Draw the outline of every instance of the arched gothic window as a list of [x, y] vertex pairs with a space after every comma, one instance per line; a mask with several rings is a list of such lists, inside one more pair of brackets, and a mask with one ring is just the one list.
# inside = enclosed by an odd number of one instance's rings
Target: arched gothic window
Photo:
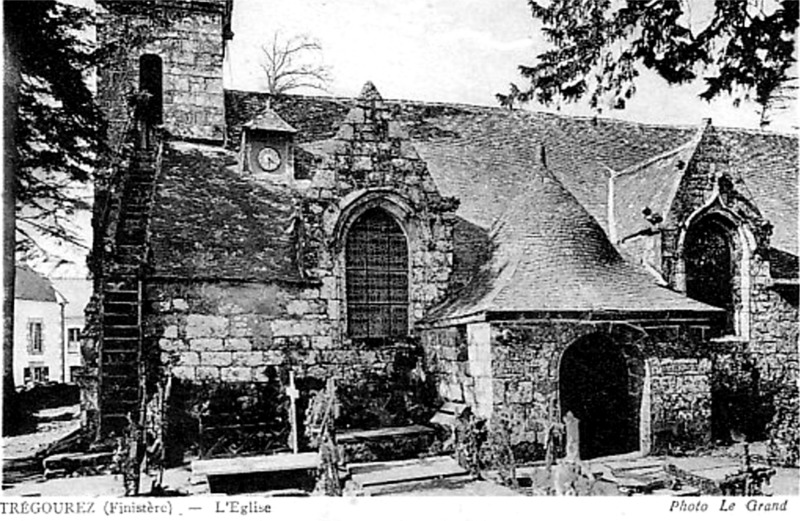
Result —
[[408, 294], [408, 249], [406, 237], [398, 222], [382, 208], [373, 208], [366, 211], [356, 219], [348, 232], [345, 249], [347, 317], [347, 331], [350, 338], [373, 339], [384, 339], [407, 336], [408, 332], [409, 299]]
[[686, 288], [687, 296], [705, 303], [728, 310], [726, 332], [733, 332], [734, 328], [733, 314], [734, 310], [735, 275], [732, 238], [730, 228], [719, 219], [712, 216], [703, 219], [691, 226], [686, 237], [684, 249], [686, 272]]

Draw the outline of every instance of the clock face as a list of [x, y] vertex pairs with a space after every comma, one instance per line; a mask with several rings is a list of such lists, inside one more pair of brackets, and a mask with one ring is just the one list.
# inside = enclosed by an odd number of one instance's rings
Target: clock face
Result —
[[271, 147], [265, 147], [258, 152], [257, 160], [259, 165], [264, 171], [271, 172], [276, 170], [281, 164], [281, 157], [279, 152], [275, 149]]

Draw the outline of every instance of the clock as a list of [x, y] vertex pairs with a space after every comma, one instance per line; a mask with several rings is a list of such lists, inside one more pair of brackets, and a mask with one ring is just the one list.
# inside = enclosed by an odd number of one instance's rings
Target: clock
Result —
[[278, 169], [282, 162], [280, 153], [275, 148], [269, 147], [265, 147], [260, 150], [257, 156], [257, 160], [260, 167], [265, 171], [272, 172]]

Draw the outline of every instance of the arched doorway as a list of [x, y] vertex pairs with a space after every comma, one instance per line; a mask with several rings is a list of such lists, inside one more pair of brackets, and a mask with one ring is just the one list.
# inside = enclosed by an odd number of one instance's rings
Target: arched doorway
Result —
[[686, 294], [691, 298], [724, 309], [728, 312], [724, 328], [726, 333], [734, 333], [734, 311], [735, 277], [732, 234], [729, 226], [721, 217], [711, 215], [700, 220], [690, 227], [685, 238], [684, 251], [686, 282]]
[[562, 416], [571, 411], [580, 422], [580, 450], [582, 459], [589, 459], [608, 455], [632, 452], [639, 449], [639, 409], [641, 393], [636, 367], [642, 364], [637, 360], [629, 360], [621, 348], [605, 335], [592, 334], [579, 339], [563, 353], [559, 371], [559, 385], [561, 412]]

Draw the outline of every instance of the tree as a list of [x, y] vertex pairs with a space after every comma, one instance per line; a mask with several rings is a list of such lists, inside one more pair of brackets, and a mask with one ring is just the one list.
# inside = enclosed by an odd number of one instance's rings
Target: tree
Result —
[[330, 70], [327, 66], [318, 64], [318, 54], [322, 49], [318, 41], [307, 36], [299, 35], [284, 40], [280, 32], [275, 32], [270, 43], [262, 45], [263, 59], [261, 67], [265, 74], [267, 83], [267, 90], [272, 94], [282, 94], [302, 87], [325, 90], [331, 81]]
[[[87, 82], [87, 72], [94, 60], [94, 49], [84, 36], [92, 15], [88, 10], [52, 0], [29, 2], [5, 0], [4, 5], [4, 51], [7, 66], [4, 80], [5, 112], [4, 164], [5, 168], [4, 203], [15, 211], [5, 211], [4, 242], [4, 260], [6, 267], [15, 265], [15, 253], [25, 253], [36, 247], [37, 236], [50, 236], [69, 241], [77, 240], [64, 221], [78, 209], [88, 209], [87, 203], [69, 190], [70, 184], [88, 182], [93, 169], [99, 162], [105, 149], [104, 121]], [[10, 304], [4, 301], [4, 391], [13, 393], [13, 318], [13, 286], [14, 268], [4, 270], [4, 284]], [[6, 406], [16, 403], [11, 394], [5, 394], [4, 419], [8, 420]]]
[[[743, 100], [754, 100], [761, 108], [762, 125], [768, 123], [768, 112], [777, 107], [793, 89], [795, 79], [792, 70], [795, 60], [795, 32], [798, 27], [798, 0], [735, 0], [669, 0], [552, 0], [545, 6], [534, 0], [528, 0], [533, 17], [543, 24], [543, 33], [553, 47], [538, 55], [536, 64], [519, 66], [520, 74], [531, 82], [529, 88], [497, 95], [498, 101], [505, 106], [534, 99], [547, 105], [559, 100], [570, 102], [587, 97], [592, 108], [606, 104], [621, 109], [636, 92], [635, 83], [641, 66], [656, 72], [670, 84], [682, 84], [694, 81], [702, 74], [706, 86], [700, 97], [709, 101], [723, 94], [731, 95], [736, 106]], [[703, 6], [712, 10], [709, 20], [700, 27], [691, 15]]]
[[14, 42], [20, 70], [16, 116], [18, 120], [14, 133], [17, 157], [15, 172], [17, 249], [25, 252], [36, 247], [36, 236], [46, 235], [69, 241], [77, 239], [64, 222], [76, 211], [89, 208], [86, 202], [68, 189], [72, 184], [90, 182], [92, 171], [98, 166], [105, 148], [105, 129], [104, 120], [88, 84], [88, 73], [95, 60], [94, 46], [85, 37], [92, 16], [88, 10], [53, 0], [32, 2], [5, 1], [5, 39]]

